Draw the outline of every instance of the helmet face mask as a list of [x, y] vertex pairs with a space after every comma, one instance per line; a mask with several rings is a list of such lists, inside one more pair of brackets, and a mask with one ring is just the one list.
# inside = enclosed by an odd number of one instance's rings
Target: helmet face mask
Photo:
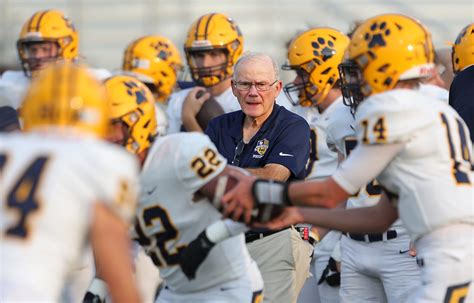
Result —
[[157, 134], [157, 125], [155, 113], [154, 97], [151, 92], [143, 83], [132, 77], [128, 76], [115, 76], [106, 80], [105, 85], [111, 108], [112, 124], [115, 133], [109, 137], [109, 141], [123, 146], [132, 153], [138, 154], [150, 147], [154, 140]]
[[123, 70], [135, 77], [147, 85], [153, 93], [158, 102], [166, 102], [169, 96], [173, 91], [180, 73], [183, 67], [179, 52], [175, 45], [167, 37], [157, 36], [144, 36], [130, 43], [125, 50], [123, 64]]
[[[295, 106], [301, 105], [302, 106], [310, 106], [317, 105], [311, 100], [314, 100], [319, 91], [317, 86], [313, 85], [309, 80], [309, 76], [310, 74], [303, 69], [299, 68], [291, 68], [296, 70], [297, 78], [291, 83], [286, 84], [283, 89], [289, 101]], [[295, 98], [297, 92], [297, 98]], [[286, 67], [282, 68], [285, 69]]]
[[[201, 17], [191, 25], [184, 47], [188, 64], [193, 80], [199, 85], [207, 87], [216, 85], [233, 75], [233, 66], [242, 53], [243, 47], [243, 37], [237, 25], [231, 18], [219, 13], [211, 13]], [[212, 65], [203, 65], [199, 57], [204, 56], [207, 54], [212, 57], [216, 51], [225, 57], [222, 62], [216, 62]]]
[[359, 103], [363, 102], [364, 96], [362, 92], [362, 86], [363, 80], [362, 73], [359, 67], [355, 62], [350, 60], [347, 60], [338, 65], [340, 77], [341, 85], [341, 90], [343, 98], [343, 103], [347, 106], [351, 107], [352, 112], [354, 113]]
[[[281, 67], [285, 70], [296, 70], [297, 76], [293, 83], [287, 84], [284, 88], [285, 93], [294, 105], [309, 106], [316, 106], [325, 101], [330, 90], [335, 87], [338, 82], [339, 76], [337, 65], [341, 62], [346, 48], [349, 43], [349, 38], [341, 32], [331, 28], [314, 28], [303, 33], [294, 38], [288, 49], [288, 63]], [[294, 96], [293, 91], [298, 91], [298, 101], [294, 100]]]
[[[229, 67], [228, 53], [227, 50], [215, 48], [210, 50], [194, 50], [189, 52], [189, 64], [191, 73], [194, 81], [200, 85], [207, 87], [212, 86], [225, 80], [228, 76], [227, 71]], [[211, 60], [211, 64], [207, 64], [210, 62]]]
[[[55, 10], [47, 10], [35, 13], [23, 26], [17, 44], [17, 49], [25, 74], [30, 76], [39, 69], [43, 68], [50, 62], [58, 60], [75, 60], [78, 55], [78, 45], [79, 41], [78, 34], [73, 25], [64, 15], [62, 12]], [[56, 51], [48, 56], [34, 54], [31, 50], [32, 47], [37, 47], [42, 44], [50, 44], [51, 48], [56, 48]]]

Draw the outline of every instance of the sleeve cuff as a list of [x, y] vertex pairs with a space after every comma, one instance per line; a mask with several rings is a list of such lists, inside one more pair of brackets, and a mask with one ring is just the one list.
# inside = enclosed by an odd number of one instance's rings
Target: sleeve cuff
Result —
[[337, 170], [332, 176], [333, 179], [343, 190], [352, 195], [356, 194], [360, 189], [360, 187], [355, 186], [352, 184], [345, 178], [340, 170]]

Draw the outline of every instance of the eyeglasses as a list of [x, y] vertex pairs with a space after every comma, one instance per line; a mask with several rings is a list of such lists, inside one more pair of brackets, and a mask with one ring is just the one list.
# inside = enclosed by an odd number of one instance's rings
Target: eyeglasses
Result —
[[235, 166], [239, 166], [240, 162], [240, 157], [242, 153], [245, 146], [245, 144], [242, 139], [237, 145], [235, 149], [234, 157], [231, 163], [231, 164]]
[[246, 91], [250, 90], [252, 86], [255, 86], [256, 90], [259, 91], [265, 91], [269, 90], [272, 86], [278, 82], [276, 79], [273, 83], [269, 84], [270, 83], [260, 82], [253, 82], [241, 81], [243, 82], [237, 81], [233, 81], [233, 84], [235, 88], [239, 90]]

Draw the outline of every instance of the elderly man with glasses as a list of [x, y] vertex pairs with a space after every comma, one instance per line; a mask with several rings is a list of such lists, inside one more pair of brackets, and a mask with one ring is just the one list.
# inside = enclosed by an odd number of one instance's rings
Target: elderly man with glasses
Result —
[[[239, 102], [241, 110], [219, 116], [210, 122], [206, 132], [222, 155], [233, 165], [241, 167], [258, 177], [281, 181], [305, 179], [305, 167], [309, 157], [310, 145], [310, 130], [306, 120], [278, 105], [275, 101], [282, 88], [282, 83], [279, 79], [277, 65], [271, 57], [262, 53], [246, 53], [235, 63], [231, 89]], [[312, 247], [308, 242], [303, 240], [298, 231], [292, 226], [277, 231], [253, 230], [246, 233], [247, 246], [251, 255], [258, 265], [264, 281], [264, 302], [296, 302], [298, 294], [307, 278]]]

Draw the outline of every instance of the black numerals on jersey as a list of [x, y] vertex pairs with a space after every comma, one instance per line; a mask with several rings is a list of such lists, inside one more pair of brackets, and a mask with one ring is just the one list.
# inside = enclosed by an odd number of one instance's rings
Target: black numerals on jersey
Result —
[[[385, 118], [382, 116], [376, 121], [371, 130], [373, 133], [375, 138], [375, 142], [378, 143], [385, 143], [387, 138], [386, 135], [387, 130], [385, 122]], [[364, 130], [363, 140], [362, 138], [363, 143], [368, 144], [369, 142], [369, 121], [364, 119], [361, 123], [361, 124]]]
[[[370, 182], [370, 183], [366, 185], [365, 189], [368, 194], [372, 196], [377, 195], [381, 195], [382, 191], [382, 188], [375, 179]], [[357, 144], [357, 140], [354, 138], [346, 138], [344, 142], [345, 144], [345, 149], [346, 155], [344, 156], [348, 157], [351, 151], [355, 148]]]
[[0, 173], [2, 173], [7, 160], [7, 158], [6, 154], [0, 154]]
[[201, 157], [194, 158], [191, 163], [191, 167], [196, 173], [200, 178], [205, 178], [214, 172], [218, 167], [221, 163], [215, 151], [207, 147]]
[[[143, 247], [151, 246], [154, 242], [154, 247], [146, 250], [156, 266], [163, 267], [170, 266], [178, 264], [180, 252], [186, 248], [186, 245], [177, 246], [172, 253], [165, 247], [168, 241], [176, 240], [179, 234], [179, 233], [171, 221], [165, 209], [155, 204], [154, 206], [144, 209], [141, 215], [146, 229], [159, 224], [158, 220], [161, 224], [161, 230], [151, 236], [146, 236], [138, 220], [135, 224], [135, 228], [138, 235], [138, 241]], [[149, 238], [153, 236], [153, 240]]]
[[314, 164], [314, 162], [319, 160], [318, 154], [317, 143], [317, 134], [316, 129], [311, 129], [310, 136], [310, 152], [308, 160], [306, 166], [306, 176], [308, 176], [312, 171]]
[[[6, 207], [9, 209], [18, 213], [16, 222], [10, 226], [4, 231], [5, 235], [20, 238], [25, 238], [29, 236], [28, 221], [28, 217], [36, 212], [40, 206], [40, 202], [36, 194], [48, 157], [45, 156], [36, 158], [19, 176], [12, 188], [7, 190]], [[2, 155], [0, 158], [0, 166], [2, 169], [6, 162], [6, 156]]]
[[[471, 157], [468, 145], [468, 140], [464, 126], [463, 122], [456, 118], [456, 126], [458, 130], [459, 142], [461, 143], [458, 150], [453, 141], [453, 135], [447, 118], [445, 114], [440, 113], [440, 117], [442, 122], [446, 129], [446, 133], [449, 145], [450, 156], [452, 160], [452, 173], [455, 179], [457, 184], [471, 184], [468, 173], [462, 170], [463, 167], [466, 170], [471, 167]], [[459, 155], [461, 156], [459, 159]]]

